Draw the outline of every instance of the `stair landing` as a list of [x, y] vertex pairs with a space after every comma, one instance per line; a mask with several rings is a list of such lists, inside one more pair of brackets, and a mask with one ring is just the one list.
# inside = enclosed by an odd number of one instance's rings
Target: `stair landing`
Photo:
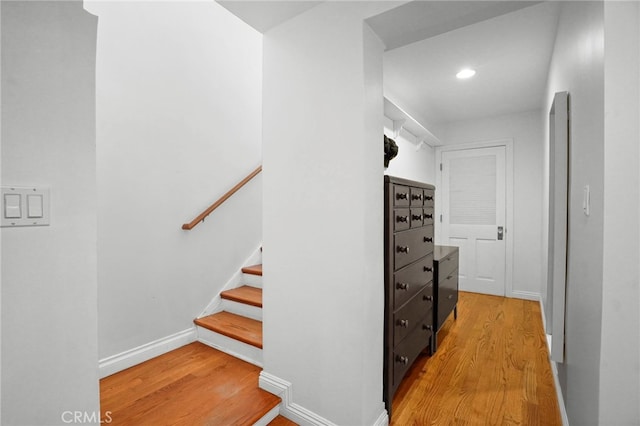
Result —
[[107, 411], [114, 424], [140, 425], [144, 424], [155, 425], [171, 424], [180, 425], [252, 425], [279, 405], [281, 399], [258, 387], [260, 368], [200, 343], [195, 342], [100, 380], [100, 390], [101, 410], [105, 419]]

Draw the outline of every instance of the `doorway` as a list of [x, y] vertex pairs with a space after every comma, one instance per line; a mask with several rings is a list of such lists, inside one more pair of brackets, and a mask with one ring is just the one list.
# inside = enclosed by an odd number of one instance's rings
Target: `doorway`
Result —
[[436, 237], [439, 244], [458, 246], [460, 250], [459, 289], [465, 291], [503, 296], [512, 296], [512, 275], [513, 239], [509, 232], [512, 228], [513, 197], [512, 140], [505, 139], [493, 142], [438, 147], [436, 155], [439, 162], [437, 177], [436, 213], [440, 223]]

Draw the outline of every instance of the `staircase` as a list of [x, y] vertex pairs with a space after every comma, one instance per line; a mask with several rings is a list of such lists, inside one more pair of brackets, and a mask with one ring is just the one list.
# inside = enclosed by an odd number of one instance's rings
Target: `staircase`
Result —
[[[242, 267], [242, 275], [237, 274], [224, 286], [225, 290], [220, 293], [198, 318], [194, 320], [196, 327], [198, 341], [227, 354], [262, 368], [263, 362], [262, 350], [263, 346], [262, 321], [262, 263], [251, 266]], [[261, 165], [190, 222], [182, 225], [182, 230], [191, 230], [200, 223], [210, 214], [230, 197], [261, 172]], [[269, 411], [260, 412], [261, 419], [253, 425], [297, 425], [282, 416], [278, 416], [279, 408], [279, 403]], [[255, 253], [246, 263], [261, 261], [262, 251], [260, 246], [259, 252]], [[232, 377], [233, 382], [247, 380], [243, 377]], [[260, 391], [280, 400], [280, 398], [260, 388]]]
[[204, 316], [194, 321], [197, 327], [198, 340], [210, 346], [258, 366], [262, 366], [262, 264], [242, 268], [242, 286], [224, 291], [220, 294], [221, 302], [213, 314]]
[[[203, 316], [194, 320], [197, 327], [198, 341], [240, 359], [260, 367], [262, 366], [262, 263], [242, 268], [241, 286], [220, 292], [220, 301], [213, 314]], [[278, 424], [295, 424], [280, 416], [276, 417], [279, 409], [274, 409], [264, 413], [262, 419], [255, 425]], [[270, 423], [273, 419], [276, 423]]]

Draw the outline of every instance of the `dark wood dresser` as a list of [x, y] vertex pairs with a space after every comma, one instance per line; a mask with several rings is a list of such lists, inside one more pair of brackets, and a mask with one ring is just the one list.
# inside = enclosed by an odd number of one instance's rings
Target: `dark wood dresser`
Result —
[[393, 395], [410, 367], [423, 349], [432, 347], [434, 337], [434, 314], [433, 262], [434, 236], [433, 220], [434, 214], [434, 186], [423, 183], [389, 176], [385, 176], [384, 182], [385, 236], [385, 290], [384, 373], [383, 398], [390, 417]]
[[453, 310], [455, 319], [457, 316], [458, 286], [458, 275], [459, 253], [458, 247], [452, 246], [442, 246], [436, 245], [434, 248], [434, 274], [433, 278], [435, 285], [435, 299], [436, 303], [434, 313], [434, 321], [436, 325], [436, 329], [432, 343], [432, 353], [437, 349], [437, 333]]

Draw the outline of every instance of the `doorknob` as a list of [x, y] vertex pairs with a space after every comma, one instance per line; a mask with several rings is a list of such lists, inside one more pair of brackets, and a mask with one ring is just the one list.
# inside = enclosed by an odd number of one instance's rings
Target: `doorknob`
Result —
[[497, 231], [497, 240], [503, 240], [504, 233], [504, 229], [503, 226], [498, 226]]

